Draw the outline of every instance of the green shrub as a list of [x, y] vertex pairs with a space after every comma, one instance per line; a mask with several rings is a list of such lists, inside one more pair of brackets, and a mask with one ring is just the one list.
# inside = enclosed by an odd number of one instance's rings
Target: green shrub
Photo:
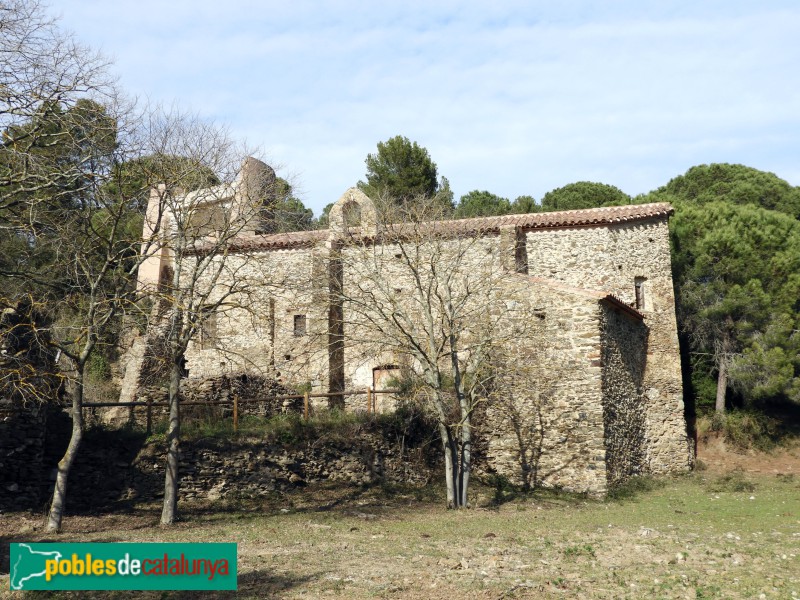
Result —
[[708, 490], [715, 493], [722, 492], [754, 492], [757, 486], [749, 480], [741, 469], [735, 469], [716, 479], [708, 485]]
[[[189, 414], [185, 414], [181, 425], [182, 437], [188, 441], [209, 438], [225, 439], [245, 436], [258, 437], [265, 442], [289, 446], [322, 440], [335, 442], [348, 443], [362, 431], [374, 431], [387, 440], [409, 447], [418, 447], [427, 443], [435, 433], [435, 427], [425, 420], [420, 413], [401, 406], [397, 411], [379, 415], [374, 415], [336, 410], [317, 410], [306, 421], [300, 413], [292, 412], [283, 413], [268, 417], [253, 415], [239, 416], [238, 431], [234, 432], [230, 410], [217, 406], [206, 409], [193, 411]], [[169, 423], [163, 420], [154, 424], [153, 435], [160, 435], [166, 432]]]
[[648, 476], [635, 476], [611, 488], [607, 495], [607, 499], [616, 501], [633, 499], [640, 494], [649, 492], [660, 488], [664, 486], [663, 482], [652, 477]]
[[765, 451], [770, 450], [776, 446], [776, 422], [764, 414], [753, 411], [735, 411], [727, 414], [723, 429], [725, 440], [740, 449], [755, 449]]
[[732, 446], [741, 450], [754, 449], [764, 451], [769, 451], [775, 447], [779, 438], [779, 421], [762, 413], [751, 410], [736, 410], [722, 414], [715, 413], [698, 418], [697, 423], [698, 435], [702, 436], [710, 432], [717, 432]]

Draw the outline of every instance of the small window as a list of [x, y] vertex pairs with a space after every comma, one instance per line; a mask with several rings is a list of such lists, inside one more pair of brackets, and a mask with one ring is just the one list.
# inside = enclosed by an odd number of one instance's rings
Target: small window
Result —
[[635, 277], [635, 306], [637, 310], [644, 310], [646, 307], [645, 288], [645, 284], [646, 278], [642, 277]]
[[199, 317], [200, 321], [199, 326], [199, 339], [201, 349], [210, 349], [216, 347], [217, 335], [217, 319], [214, 307], [206, 306], [201, 308]]
[[361, 207], [355, 202], [350, 202], [345, 205], [344, 204], [342, 212], [345, 227], [358, 227], [361, 223]]
[[293, 332], [295, 337], [300, 337], [306, 335], [306, 315], [294, 315], [294, 323]]

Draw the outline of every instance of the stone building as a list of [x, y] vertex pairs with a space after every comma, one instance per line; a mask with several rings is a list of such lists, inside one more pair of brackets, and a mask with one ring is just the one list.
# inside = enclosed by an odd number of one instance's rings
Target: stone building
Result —
[[[690, 469], [693, 457], [686, 431], [668, 232], [671, 205], [661, 203], [568, 211], [477, 218], [431, 223], [437, 242], [454, 246], [469, 239], [468, 262], [490, 285], [494, 305], [524, 307], [521, 335], [504, 337], [497, 343], [509, 366], [497, 379], [499, 392], [482, 415], [488, 467], [516, 482], [598, 494], [632, 475], [682, 472]], [[368, 322], [353, 323], [347, 306], [332, 301], [336, 286], [360, 289], [358, 255], [349, 250], [347, 239], [369, 240], [369, 247], [391, 257], [396, 238], [384, 235], [374, 204], [358, 189], [349, 189], [331, 209], [328, 230], [265, 234], [254, 217], [244, 217], [241, 232], [225, 246], [226, 272], [235, 273], [243, 292], [238, 302], [219, 303], [206, 317], [187, 354], [188, 381], [217, 376], [254, 373], [319, 392], [382, 386], [409, 364], [401, 355], [383, 347]], [[267, 179], [273, 175], [267, 166], [252, 160], [240, 180], [227, 188], [225, 199], [217, 198], [202, 209], [209, 220], [225, 220], [212, 211], [236, 211], [243, 216], [258, 171]], [[164, 250], [140, 272], [140, 285], [157, 285], [160, 274], [169, 269], [170, 253]], [[505, 317], [498, 320], [506, 333], [521, 324]], [[231, 281], [216, 277], [212, 286], [230, 291]], [[360, 336], [346, 335], [343, 328], [358, 329]], [[391, 287], [391, 267], [385, 273]], [[202, 241], [196, 255], [204, 255]]]

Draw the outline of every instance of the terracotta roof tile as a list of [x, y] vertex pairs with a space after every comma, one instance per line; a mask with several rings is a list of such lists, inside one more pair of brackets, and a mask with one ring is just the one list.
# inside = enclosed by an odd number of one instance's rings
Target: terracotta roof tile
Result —
[[257, 249], [272, 250], [290, 248], [299, 248], [311, 246], [328, 239], [329, 234], [328, 230], [315, 230], [311, 231], [303, 231], [274, 234], [250, 234], [233, 239], [230, 245], [230, 251], [234, 252]]
[[517, 214], [487, 217], [483, 217], [441, 222], [445, 226], [460, 230], [486, 231], [497, 230], [507, 227], [520, 227], [524, 229], [541, 229], [559, 227], [580, 227], [604, 225], [634, 221], [657, 217], [663, 217], [671, 215], [673, 211], [672, 206], [667, 203], [653, 203], [647, 204], [606, 207], [576, 210], [538, 213]]
[[[652, 204], [631, 205], [553, 212], [520, 214], [440, 221], [432, 223], [434, 231], [456, 235], [497, 232], [508, 227], [519, 227], [525, 230], [578, 227], [592, 227], [637, 221], [658, 217], [666, 217], [672, 214], [673, 208], [669, 203], [650, 203]], [[329, 230], [310, 231], [285, 233], [266, 235], [249, 234], [232, 240], [230, 251], [271, 250], [310, 246], [329, 238]]]

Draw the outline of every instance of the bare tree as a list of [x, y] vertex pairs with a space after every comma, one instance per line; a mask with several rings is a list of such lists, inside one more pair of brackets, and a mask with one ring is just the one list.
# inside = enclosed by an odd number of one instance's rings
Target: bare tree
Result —
[[[155, 304], [150, 325], [151, 338], [158, 341], [159, 347], [155, 352], [168, 379], [169, 425], [167, 435], [165, 490], [161, 522], [165, 525], [175, 522], [178, 491], [178, 466], [181, 424], [180, 409], [180, 387], [186, 352], [191, 342], [208, 331], [214, 321], [226, 312], [247, 309], [247, 298], [254, 281], [248, 270], [247, 252], [236, 252], [236, 260], [231, 260], [233, 242], [239, 237], [254, 233], [260, 226], [261, 207], [273, 190], [276, 180], [273, 170], [254, 158], [245, 158], [224, 131], [195, 118], [161, 112], [151, 118], [148, 137], [151, 157], [174, 157], [169, 160], [152, 160], [148, 162], [157, 172], [152, 177], [162, 183], [152, 190], [145, 225], [145, 239], [154, 240], [157, 250], [142, 268], [150, 274], [140, 273], [140, 291]], [[214, 173], [223, 183], [190, 191], [203, 173]]]
[[493, 360], [495, 350], [511, 337], [525, 333], [524, 304], [509, 302], [507, 292], [516, 275], [503, 268], [496, 239], [461, 230], [458, 221], [440, 221], [436, 203], [422, 199], [398, 208], [387, 202], [380, 203], [373, 232], [362, 220], [361, 229], [343, 228], [330, 260], [340, 262], [341, 284], [335, 287], [334, 305], [338, 296], [342, 317], [341, 333], [350, 364], [383, 355], [401, 364], [412, 380], [417, 382], [417, 396], [436, 418], [445, 459], [445, 476], [448, 506], [454, 508], [468, 507], [468, 489], [472, 468], [476, 409], [488, 397], [495, 375]]
[[[36, 336], [60, 356], [60, 376], [65, 379], [70, 398], [73, 426], [69, 445], [59, 465], [47, 526], [51, 531], [60, 529], [65, 502], [68, 476], [82, 439], [84, 377], [88, 361], [134, 290], [130, 283], [138, 265], [141, 240], [129, 235], [133, 212], [129, 199], [113, 184], [115, 166], [136, 152], [136, 138], [131, 135], [132, 113], [108, 77], [105, 60], [60, 31], [37, 2], [12, 1], [0, 4], [0, 124], [4, 133], [0, 156], [0, 222], [4, 251], [0, 269], [3, 280], [3, 305], [13, 306], [26, 297], [42, 320], [30, 319], [33, 332], [45, 322], [50, 325]], [[26, 400], [42, 400], [28, 386]]]
[[[109, 181], [113, 176], [113, 169], [102, 168], [95, 171], [84, 171], [88, 182], [73, 195], [73, 200], [63, 207], [49, 196], [36, 201], [28, 200], [24, 220], [17, 221], [15, 235], [24, 237], [28, 251], [26, 260], [19, 260], [7, 277], [12, 281], [11, 290], [35, 298], [36, 311], [44, 315], [51, 324], [47, 329], [47, 345], [57, 350], [60, 356], [61, 374], [65, 379], [71, 401], [72, 433], [68, 447], [59, 465], [47, 528], [52, 531], [60, 529], [66, 497], [67, 481], [81, 442], [83, 430], [83, 399], [87, 364], [124, 308], [133, 298], [135, 274], [141, 259], [139, 254], [141, 241], [129, 225], [133, 216], [128, 198], [109, 190]], [[107, 157], [111, 164], [119, 159], [120, 145], [116, 143]]]
[[107, 70], [108, 63], [101, 55], [80, 44], [71, 36], [62, 32], [37, 0], [3, 0], [0, 4], [0, 128], [3, 136], [0, 163], [0, 215], [17, 214], [32, 199], [46, 195], [52, 198], [74, 194], [76, 182], [85, 181], [88, 159], [56, 162], [48, 151], [65, 147], [65, 131], [75, 124], [69, 109], [89, 97], [102, 104], [110, 104], [116, 92]]
[[[230, 185], [221, 185], [193, 194], [186, 191], [219, 179], [231, 181], [241, 163], [233, 160], [234, 147], [225, 131], [194, 118], [151, 109], [144, 118], [123, 100], [107, 74], [105, 60], [62, 33], [37, 2], [0, 2], [0, 126], [3, 130], [0, 164], [0, 241], [5, 251], [0, 258], [0, 274], [5, 285], [0, 299], [4, 307], [19, 306], [18, 298], [29, 297], [35, 309], [26, 314], [45, 315], [49, 328], [35, 336], [60, 355], [60, 376], [65, 379], [71, 400], [72, 436], [58, 470], [47, 530], [60, 530], [65, 503], [68, 477], [82, 440], [84, 383], [87, 364], [123, 312], [138, 308], [136, 276], [140, 268], [169, 254], [174, 268], [162, 283], [158, 304], [169, 317], [159, 325], [164, 327], [168, 361], [172, 365], [170, 449], [165, 515], [174, 513], [174, 489], [177, 460], [178, 421], [177, 388], [182, 355], [190, 338], [205, 317], [222, 307], [236, 284], [223, 294], [214, 284], [225, 270], [226, 243], [252, 222], [249, 201], [230, 206]], [[42, 376], [22, 363], [18, 373], [0, 377], [31, 398], [36, 386], [26, 386], [20, 375]], [[142, 240], [143, 197], [155, 181], [162, 182], [148, 204], [146, 235]], [[236, 273], [227, 272], [228, 280], [236, 280]], [[256, 182], [247, 181], [251, 189], [259, 188]]]

